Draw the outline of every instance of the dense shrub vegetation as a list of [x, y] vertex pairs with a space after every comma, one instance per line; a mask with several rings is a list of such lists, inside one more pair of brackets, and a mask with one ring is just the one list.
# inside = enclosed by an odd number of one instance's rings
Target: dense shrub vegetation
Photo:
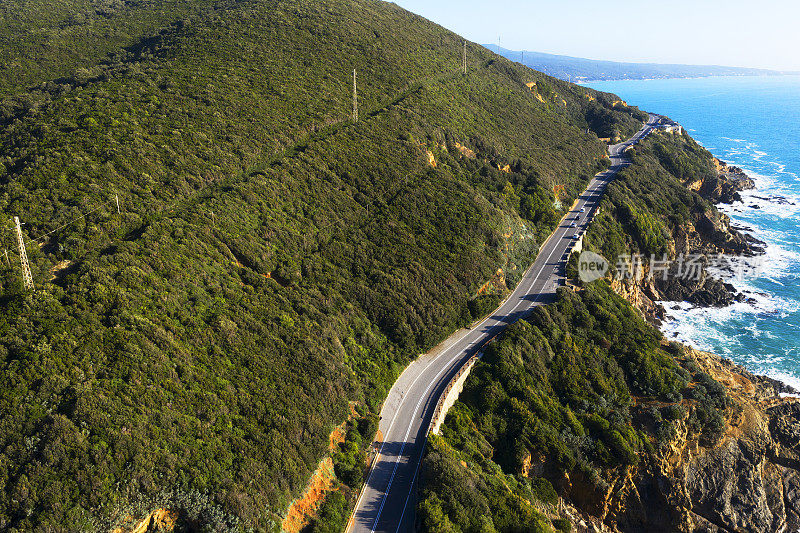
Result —
[[[420, 516], [427, 530], [482, 531], [540, 530], [547, 521], [536, 509], [547, 511], [552, 529], [561, 527], [555, 507], [546, 507], [558, 493], [581, 505], [593, 506], [591, 494], [603, 495], [609, 481], [624, 468], [640, 466], [642, 459], [656, 453], [676, 436], [676, 424], [683, 423], [702, 445], [713, 445], [721, 436], [725, 423], [723, 413], [734, 408], [721, 385], [701, 371], [680, 345], [669, 344], [603, 281], [589, 284], [578, 294], [563, 289], [556, 304], [535, 310], [527, 320], [513, 325], [487, 348], [483, 361], [472, 371], [460, 400], [448, 415], [441, 437], [432, 439], [424, 464]], [[600, 210], [583, 243], [611, 260], [622, 254], [674, 254], [675, 230], [716, 209], [684, 184], [714, 174], [713, 157], [687, 135], [655, 134], [629, 152], [633, 164], [620, 172], [608, 188]], [[520, 522], [508, 522], [510, 500], [526, 509]], [[568, 272], [575, 278], [577, 255], [572, 255]], [[567, 486], [579, 487], [576, 495]]]
[[615, 258], [622, 253], [640, 252], [649, 258], [654, 253], [657, 257], [674, 252], [671, 246], [676, 228], [694, 221], [699, 214], [717, 209], [698, 194], [684, 186], [687, 179], [699, 180], [716, 174], [712, 155], [687, 135], [656, 134], [651, 136], [628, 152], [633, 164], [622, 170], [614, 181], [609, 186], [601, 205], [601, 212], [587, 234], [586, 242], [588, 246], [597, 250], [608, 258]]
[[[62, 228], [28, 247], [38, 291], [23, 293], [17, 263], [2, 263], [0, 305], [0, 529], [101, 529], [127, 515], [139, 516], [157, 506], [182, 508], [194, 522], [216, 531], [238, 526], [272, 529], [326, 450], [329, 431], [347, 418], [349, 401], [375, 412], [397, 373], [411, 358], [487, 309], [487, 299], [469, 303], [500, 267], [512, 285], [560, 216], [552, 190], [561, 184], [567, 206], [604, 162], [605, 148], [595, 133], [635, 131], [640, 113], [613, 107], [617, 98], [546, 77], [469, 45], [469, 75], [459, 74], [462, 39], [389, 3], [368, 0], [52, 2], [12, 0], [3, 4], [3, 100], [0, 104], [0, 207], [5, 216], [20, 215], [30, 240]], [[340, 482], [358, 484], [357, 450], [348, 444], [335, 457]], [[361, 121], [349, 122], [351, 74], [358, 69]], [[334, 502], [324, 508], [334, 522], [344, 505]], [[537, 81], [544, 103], [525, 85]], [[3, 232], [4, 246], [12, 249], [11, 233]], [[119, 195], [123, 212], [117, 216], [114, 197]]]
[[31, 2], [13, 1], [0, 3], [0, 97], [24, 92], [30, 87], [68, 76], [86, 77], [88, 69], [107, 59], [109, 55], [123, 57], [144, 38], [157, 34], [159, 30], [177, 22], [182, 23], [203, 15], [211, 6], [224, 4], [205, 0], [60, 0], [48, 2]]
[[456, 405], [448, 415], [440, 437], [432, 439], [422, 469], [422, 487], [419, 506], [420, 518], [426, 531], [537, 531], [550, 526], [537, 510], [542, 504], [555, 503], [557, 492], [565, 490], [565, 479], [582, 494], [605, 494], [606, 472], [639, 464], [641, 455], [655, 453], [673, 437], [674, 425], [691, 411], [688, 424], [706, 442], [714, 442], [723, 428], [721, 412], [730, 407], [723, 387], [698, 369], [678, 345], [665, 345], [659, 332], [644, 321], [632, 307], [601, 281], [592, 283], [579, 293], [561, 288], [556, 304], [536, 308], [527, 320], [516, 322], [487, 347], [483, 360], [475, 366]]

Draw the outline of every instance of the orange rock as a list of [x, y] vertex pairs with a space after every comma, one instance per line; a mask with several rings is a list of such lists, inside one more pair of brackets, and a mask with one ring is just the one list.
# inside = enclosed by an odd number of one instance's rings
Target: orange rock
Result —
[[475, 159], [476, 155], [474, 151], [464, 146], [459, 143], [455, 143], [455, 147], [459, 150], [462, 155], [470, 159]]
[[428, 149], [427, 154], [428, 162], [431, 167], [436, 168], [437, 164], [434, 154], [429, 150]]
[[289, 508], [286, 516], [281, 525], [282, 531], [290, 533], [298, 533], [311, 523], [325, 497], [327, 492], [333, 490], [336, 484], [336, 480], [331, 457], [326, 457], [320, 462], [311, 479], [302, 497], [294, 501]]
[[[116, 528], [110, 533], [143, 533], [170, 532], [174, 530], [175, 524], [179, 516], [179, 512], [175, 510], [165, 509], [158, 509], [153, 511], [131, 528]], [[131, 516], [127, 518], [133, 519]]]

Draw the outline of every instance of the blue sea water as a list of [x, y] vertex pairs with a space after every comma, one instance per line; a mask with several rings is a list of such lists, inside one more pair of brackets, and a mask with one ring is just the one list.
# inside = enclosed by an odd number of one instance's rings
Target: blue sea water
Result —
[[757, 190], [743, 194], [744, 203], [721, 207], [737, 225], [750, 228], [752, 234], [769, 245], [760, 273], [754, 276], [730, 280], [736, 287], [755, 299], [755, 303], [740, 303], [724, 309], [691, 308], [688, 304], [665, 303], [669, 317], [663, 328], [665, 335], [726, 357], [755, 372], [779, 379], [800, 389], [800, 76], [779, 77], [731, 77], [692, 79], [592, 82], [590, 87], [619, 94], [624, 100], [645, 110], [666, 115], [682, 124], [695, 139], [723, 161], [742, 167], [756, 182]]

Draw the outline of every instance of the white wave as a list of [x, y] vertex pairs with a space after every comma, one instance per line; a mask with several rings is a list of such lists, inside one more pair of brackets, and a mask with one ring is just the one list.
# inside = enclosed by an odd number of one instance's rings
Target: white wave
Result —
[[727, 325], [740, 322], [747, 316], [748, 323], [742, 326], [748, 336], [756, 338], [776, 339], [774, 335], [759, 328], [759, 321], [771, 318], [783, 319], [800, 311], [800, 302], [766, 293], [748, 290], [743, 292], [749, 301], [737, 302], [727, 307], [719, 308], [698, 307], [686, 302], [659, 302], [664, 306], [666, 317], [662, 324], [662, 332], [667, 338], [680, 341], [703, 350], [718, 351], [722, 347], [722, 355], [731, 356], [734, 352], [733, 347], [741, 344], [736, 336], [724, 330]]
[[[788, 372], [771, 369], [764, 369], [763, 375], [784, 383], [788, 385], [796, 390], [800, 391], [800, 376]], [[800, 397], [798, 394], [782, 393], [781, 397]]]
[[[709, 274], [733, 285], [741, 293], [759, 295], [765, 291], [779, 287], [794, 286], [800, 269], [800, 251], [788, 249], [783, 246], [772, 243], [766, 248], [766, 252], [763, 256], [749, 257], [726, 256], [722, 259], [712, 257], [712, 262], [708, 267]], [[800, 301], [794, 300], [788, 300], [775, 304], [786, 307], [795, 302], [800, 308]]]
[[[756, 275], [739, 277], [723, 271], [714, 272], [746, 296], [747, 300], [724, 308], [702, 308], [683, 302], [661, 302], [667, 312], [661, 328], [666, 337], [731, 359], [756, 373], [770, 376], [800, 390], [800, 368], [794, 371], [800, 361], [800, 346], [793, 339], [800, 337], [791, 332], [800, 329], [800, 299], [793, 296], [789, 288], [797, 286], [800, 275], [800, 229], [800, 176], [781, 161], [769, 154], [756, 143], [747, 140], [722, 137], [727, 145], [719, 151], [725, 161], [742, 169], [756, 182], [756, 190], [741, 192], [743, 202], [731, 206], [721, 205], [720, 209], [730, 216], [732, 222], [768, 244]], [[776, 330], [776, 321], [781, 323]]]

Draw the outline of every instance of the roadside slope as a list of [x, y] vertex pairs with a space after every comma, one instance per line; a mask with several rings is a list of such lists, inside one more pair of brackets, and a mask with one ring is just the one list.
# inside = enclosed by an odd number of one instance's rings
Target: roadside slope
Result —
[[628, 164], [623, 152], [649, 133], [657, 117], [653, 114], [639, 132], [624, 142], [609, 147], [612, 166], [596, 175], [554, 231], [543, 244], [531, 266], [527, 269], [520, 282], [499, 307], [478, 323], [453, 335], [433, 352], [419, 358], [407, 368], [393, 386], [381, 411], [380, 433], [382, 437], [379, 452], [373, 460], [371, 470], [346, 531], [369, 532], [411, 531], [415, 524], [416, 494], [416, 478], [437, 404], [447, 385], [467, 361], [482, 350], [487, 342], [504, 331], [506, 327], [527, 315], [532, 308], [552, 302], [559, 287], [563, 285], [568, 256], [591, 223], [606, 188], [618, 172]]
[[[564, 83], [512, 64], [470, 44], [468, 75], [459, 74], [462, 38], [386, 2], [327, 0], [313, 3], [260, 1], [220, 4], [141, 42], [124, 58], [5, 100], [0, 125], [0, 209], [23, 219], [37, 292], [22, 292], [17, 263], [2, 264], [0, 439], [0, 524], [6, 528], [104, 529], [163, 507], [175, 510], [184, 522], [223, 531], [237, 526], [274, 528], [328, 449], [328, 434], [351, 415], [374, 416], [401, 367], [478, 314], [494, 296], [477, 294], [502, 268], [502, 284], [513, 287], [532, 254], [563, 213], [555, 207], [554, 188], [569, 205], [604, 163], [605, 145], [596, 138], [636, 130], [638, 110], [613, 106], [614, 97]], [[347, 499], [360, 481], [351, 439], [336, 457], [336, 471]], [[358, 69], [361, 121], [349, 123], [352, 69]], [[112, 202], [119, 194], [121, 214]]]

